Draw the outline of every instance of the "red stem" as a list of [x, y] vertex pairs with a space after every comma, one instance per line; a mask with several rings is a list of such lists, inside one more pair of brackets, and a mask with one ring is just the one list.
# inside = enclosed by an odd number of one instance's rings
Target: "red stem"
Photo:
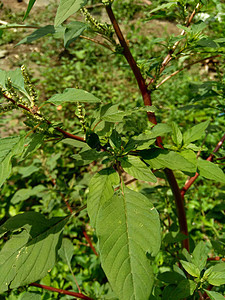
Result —
[[[194, 176], [189, 179], [185, 185], [181, 190], [181, 195], [183, 199], [185, 194], [188, 190], [198, 177], [199, 175], [200, 174], [196, 172], [195, 176]], [[225, 134], [224, 134], [220, 141], [218, 143], [213, 151], [207, 159], [209, 161], [211, 161], [214, 156], [214, 155], [220, 148], [225, 140]]]
[[51, 292], [55, 292], [67, 295], [73, 296], [80, 299], [90, 300], [94, 300], [94, 299], [84, 295], [85, 294], [79, 293], [77, 293], [69, 291], [56, 288], [40, 284], [36, 283], [31, 283], [30, 286], [40, 287], [40, 288], [51, 291]]
[[83, 230], [83, 234], [89, 245], [92, 250], [96, 256], [99, 256], [94, 247], [90, 238], [86, 232], [87, 231]]
[[[151, 97], [151, 93], [152, 92], [148, 91], [147, 85], [132, 55], [125, 39], [122, 33], [112, 10], [111, 6], [106, 6], [107, 12], [113, 26], [116, 34], [119, 40], [120, 44], [123, 48], [123, 53], [132, 70], [137, 82], [144, 101], [144, 106], [151, 106], [152, 104]], [[175, 177], [172, 170], [166, 169], [165, 172], [167, 178], [172, 190], [175, 200], [177, 206], [178, 218], [180, 226], [180, 231], [188, 236], [187, 222], [185, 213], [184, 202], [180, 194], [180, 190]], [[154, 124], [158, 124], [154, 113], [148, 111], [148, 120]], [[163, 149], [162, 142], [162, 138], [157, 136], [156, 145]], [[189, 240], [187, 239], [183, 241], [183, 246], [189, 251]]]

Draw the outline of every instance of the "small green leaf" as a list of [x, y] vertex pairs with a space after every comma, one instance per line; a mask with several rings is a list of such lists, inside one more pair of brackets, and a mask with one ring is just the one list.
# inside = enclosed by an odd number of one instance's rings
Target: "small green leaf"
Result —
[[29, 1], [28, 5], [27, 10], [24, 16], [23, 21], [26, 19], [29, 14], [29, 13], [31, 10], [33, 6], [36, 1], [37, 0], [29, 0]]
[[8, 137], [0, 139], [0, 187], [1, 187], [5, 180], [10, 176], [12, 167], [11, 162], [12, 157], [19, 155], [21, 155], [24, 149], [24, 144], [25, 136], [19, 137], [21, 136], [16, 136], [14, 137]]
[[25, 159], [25, 158], [38, 149], [42, 145], [44, 141], [45, 135], [41, 133], [34, 133], [32, 134], [26, 138], [25, 150], [23, 154], [22, 155], [21, 160]]
[[93, 149], [97, 149], [95, 150], [99, 151], [101, 150], [101, 146], [99, 138], [97, 134], [91, 130], [87, 130], [86, 135], [86, 141], [87, 145], [91, 147]]
[[103, 204], [113, 196], [114, 192], [113, 185], [119, 184], [119, 176], [117, 172], [112, 168], [108, 168], [102, 170], [93, 176], [90, 182], [89, 187], [89, 192], [87, 202], [87, 206], [88, 214], [90, 218], [91, 222], [94, 227], [96, 226], [96, 222], [99, 212], [100, 209]]
[[172, 3], [166, 3], [158, 6], [154, 9], [150, 11], [150, 14], [157, 11], [165, 9], [169, 9], [170, 7], [175, 6], [177, 5], [176, 1], [172, 1]]
[[99, 241], [100, 257], [103, 269], [114, 291], [121, 300], [139, 299], [144, 300], [148, 300], [150, 296], [154, 280], [153, 270], [151, 265], [151, 261], [147, 258], [147, 253], [154, 257], [159, 251], [161, 239], [160, 228], [160, 223], [158, 213], [149, 200], [143, 195], [129, 189], [124, 186], [122, 192], [118, 192], [100, 208], [97, 220], [96, 231]]
[[180, 261], [184, 269], [191, 275], [195, 277], [199, 277], [200, 276], [200, 272], [199, 268], [194, 265], [193, 263], [181, 260]]
[[110, 137], [110, 144], [112, 148], [120, 149], [121, 147], [122, 141], [120, 136], [118, 132], [114, 129], [113, 128], [112, 133]]
[[28, 43], [30, 43], [43, 37], [49, 34], [53, 34], [55, 33], [55, 29], [53, 25], [47, 25], [45, 26], [40, 28], [36, 30], [32, 33], [24, 38], [18, 43], [15, 45], [17, 46], [21, 44]]
[[66, 25], [66, 29], [64, 35], [64, 47], [66, 48], [74, 41], [78, 38], [87, 27], [88, 26], [84, 23], [76, 21], [73, 21]]
[[36, 281], [46, 276], [53, 266], [54, 266], [58, 249], [61, 243], [61, 235], [63, 228], [70, 217], [53, 218], [49, 220], [39, 213], [33, 212], [27, 212], [11, 218], [0, 227], [0, 232], [3, 233], [8, 231], [12, 232], [22, 228], [22, 232], [12, 235], [12, 238], [5, 243], [0, 253], [0, 271], [1, 275], [0, 280], [0, 293], [1, 293], [9, 289], [13, 289]]
[[57, 105], [57, 106], [67, 102], [84, 102], [93, 103], [102, 102], [98, 98], [91, 94], [86, 91], [82, 90], [83, 89], [68, 88], [61, 94], [56, 94], [54, 95], [49, 99], [46, 101], [54, 104]]
[[108, 155], [104, 152], [101, 152], [94, 150], [96, 149], [92, 149], [88, 146], [85, 146], [79, 153], [79, 154], [72, 155], [71, 157], [76, 160], [76, 166], [81, 166], [89, 164], [96, 160], [100, 159]]
[[203, 47], [218, 48], [218, 47], [217, 43], [213, 40], [209, 38], [202, 38], [204, 39], [199, 39], [201, 40], [197, 41], [197, 45]]
[[183, 136], [183, 140], [184, 146], [186, 146], [192, 142], [201, 138], [204, 133], [210, 122], [209, 120], [204, 122], [203, 122], [193, 127], [185, 132]]
[[70, 265], [71, 260], [73, 255], [74, 255], [74, 247], [72, 242], [68, 239], [64, 238], [62, 241], [62, 245], [58, 252], [59, 254], [59, 255], [66, 264]]
[[195, 265], [200, 271], [201, 272], [205, 266], [206, 264], [209, 250], [206, 244], [202, 241], [200, 241], [195, 248], [192, 255], [193, 257], [192, 261]]
[[197, 162], [198, 171], [200, 175], [208, 179], [211, 179], [216, 181], [225, 183], [225, 175], [221, 169], [218, 166], [211, 162], [210, 161], [198, 159]]
[[55, 27], [59, 25], [63, 22], [69, 17], [75, 13], [87, 3], [87, 0], [60, 0], [60, 3], [58, 8], [57, 11], [54, 24], [55, 26]]
[[15, 204], [28, 199], [33, 196], [41, 197], [42, 195], [43, 194], [38, 194], [46, 190], [46, 187], [42, 185], [37, 185], [33, 189], [27, 188], [29, 189], [21, 189], [16, 192], [13, 196], [11, 200], [11, 203]]
[[205, 289], [205, 291], [210, 298], [212, 300], [224, 300], [224, 296], [221, 294], [217, 292], [211, 291], [209, 291]]
[[135, 178], [141, 180], [152, 182], [157, 182], [157, 178], [154, 175], [149, 167], [138, 157], [130, 155], [127, 156], [121, 159], [121, 165], [125, 172], [126, 172], [131, 175]]
[[182, 134], [179, 128], [176, 123], [173, 122], [172, 125], [172, 129], [173, 135], [172, 133], [172, 138], [174, 142], [177, 146], [178, 147], [180, 147], [182, 143]]

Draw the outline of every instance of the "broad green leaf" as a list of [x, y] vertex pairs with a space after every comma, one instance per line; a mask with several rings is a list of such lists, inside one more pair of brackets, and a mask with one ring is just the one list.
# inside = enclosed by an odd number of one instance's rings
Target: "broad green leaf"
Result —
[[18, 300], [32, 300], [30, 299], [35, 300], [41, 300], [42, 297], [41, 294], [40, 294], [33, 292], [27, 292], [23, 293], [21, 298]]
[[224, 296], [221, 294], [217, 292], [211, 291], [209, 291], [205, 289], [205, 291], [210, 298], [212, 300], [224, 300]]
[[183, 136], [183, 140], [184, 146], [186, 146], [192, 142], [201, 138], [204, 133], [210, 122], [209, 120], [204, 122], [203, 122], [193, 127], [185, 132], [184, 132]]
[[158, 213], [149, 200], [143, 195], [129, 189], [124, 186], [122, 191], [117, 193], [100, 208], [96, 225], [96, 231], [99, 241], [100, 257], [103, 269], [114, 291], [117, 295], [119, 299], [124, 300], [136, 299], [141, 300], [148, 300], [151, 293], [154, 277], [151, 262], [147, 257], [147, 253], [154, 257], [159, 251], [161, 239], [160, 228], [160, 223]]
[[11, 200], [11, 203], [15, 204], [28, 199], [33, 196], [41, 197], [42, 194], [38, 194], [46, 190], [46, 187], [42, 185], [38, 185], [33, 188], [23, 189], [18, 190], [14, 195]]
[[127, 156], [122, 158], [121, 161], [121, 165], [125, 172], [126, 172], [131, 175], [135, 178], [141, 180], [153, 182], [157, 182], [157, 178], [154, 175], [149, 167], [138, 157], [130, 155]]
[[210, 161], [198, 159], [197, 162], [198, 171], [200, 175], [208, 179], [211, 179], [216, 181], [225, 183], [225, 175], [221, 169], [218, 166], [211, 162]]
[[59, 254], [59, 255], [66, 264], [70, 265], [71, 260], [73, 255], [74, 255], [74, 247], [72, 242], [68, 239], [64, 238], [62, 241], [62, 245], [58, 252]]
[[195, 152], [191, 150], [187, 150], [189, 149], [181, 151], [178, 153], [187, 160], [197, 167], [197, 157]]
[[195, 266], [197, 266], [201, 273], [206, 264], [209, 250], [206, 244], [202, 241], [200, 241], [195, 248], [192, 255], [193, 257], [192, 261]]
[[207, 280], [209, 284], [216, 286], [219, 286], [225, 284], [225, 274], [224, 270], [223, 272], [214, 272], [212, 271], [209, 275]]
[[93, 103], [102, 102], [98, 98], [91, 94], [86, 91], [82, 90], [83, 89], [68, 88], [61, 94], [56, 94], [54, 95], [49, 99], [46, 101], [52, 103], [58, 106], [58, 105], [62, 105], [63, 103], [70, 102], [84, 102]]
[[70, 22], [66, 27], [66, 29], [64, 35], [64, 47], [66, 47], [66, 48], [74, 41], [78, 38], [87, 27], [88, 26], [84, 23], [76, 21], [72, 21], [74, 22]]
[[29, 14], [29, 13], [31, 10], [33, 6], [36, 1], [37, 0], [29, 0], [29, 1], [28, 5], [27, 10], [24, 16], [23, 21], [26, 19]]
[[172, 125], [172, 129], [173, 135], [172, 133], [172, 138], [174, 142], [177, 146], [178, 147], [180, 147], [182, 143], [182, 134], [179, 128], [176, 123], [173, 122]]
[[152, 150], [145, 150], [141, 152], [141, 155], [145, 162], [147, 162], [153, 169], [168, 168], [172, 169], [173, 170], [179, 170], [189, 172], [196, 172], [196, 166], [192, 163], [179, 154], [175, 152], [162, 149], [156, 149]]
[[192, 280], [184, 279], [178, 283], [177, 287], [175, 287], [171, 292], [170, 290], [170, 295], [166, 298], [164, 299], [171, 300], [180, 300], [192, 295], [194, 292], [197, 286], [197, 284]]
[[99, 151], [101, 150], [101, 144], [99, 138], [99, 137], [96, 133], [89, 129], [86, 132], [86, 141], [87, 145], [93, 149], [95, 149]]
[[49, 34], [53, 34], [55, 33], [55, 29], [53, 25], [46, 25], [46, 26], [39, 28], [32, 33], [21, 40], [16, 46], [26, 43], [30, 43], [43, 37]]
[[184, 280], [184, 276], [179, 273], [170, 271], [165, 271], [167, 272], [164, 272], [158, 275], [157, 278], [161, 281], [165, 282], [166, 283], [177, 284], [181, 281]]
[[70, 217], [64, 217], [47, 219], [39, 213], [33, 212], [27, 212], [13, 217], [4, 223], [0, 228], [0, 232], [14, 231], [22, 228], [22, 232], [12, 235], [11, 239], [6, 242], [0, 253], [0, 271], [1, 275], [0, 280], [0, 294], [10, 288], [13, 289], [36, 281], [42, 278], [51, 270], [55, 263], [57, 251], [61, 243], [61, 235], [63, 228]]
[[112, 168], [108, 168], [102, 170], [98, 173], [93, 176], [89, 184], [89, 192], [87, 202], [87, 208], [91, 223], [94, 227], [96, 226], [96, 222], [99, 212], [100, 209], [103, 204], [113, 196], [114, 192], [113, 185], [115, 185], [119, 184], [119, 176], [117, 172]]
[[82, 148], [84, 147], [84, 142], [81, 141], [68, 138], [61, 140], [62, 143], [75, 147]]
[[191, 275], [195, 277], [199, 277], [200, 275], [200, 271], [198, 267], [193, 264], [193, 263], [181, 260], [180, 261], [184, 269]]
[[0, 139], [0, 187], [1, 187], [5, 180], [10, 176], [12, 168], [11, 161], [12, 157], [22, 154], [24, 148], [24, 144], [25, 136], [16, 136], [12, 137], [8, 137]]
[[60, 0], [60, 3], [58, 8], [57, 11], [54, 24], [55, 27], [59, 25], [63, 22], [69, 17], [75, 13], [87, 3], [87, 0]]
[[[159, 123], [153, 127], [149, 133], [149, 137], [153, 138], [157, 138], [156, 137], [164, 135], [166, 133], [168, 133], [172, 131], [172, 128], [168, 125], [163, 123]], [[146, 134], [148, 134], [147, 131]]]

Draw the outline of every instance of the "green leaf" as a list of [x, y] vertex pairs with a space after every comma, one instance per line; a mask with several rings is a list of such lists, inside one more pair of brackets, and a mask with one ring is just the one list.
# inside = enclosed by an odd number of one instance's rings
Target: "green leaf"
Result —
[[172, 138], [174, 142], [177, 146], [178, 147], [180, 147], [182, 143], [182, 134], [179, 128], [176, 123], [173, 122], [172, 125], [172, 129], [173, 135], [172, 133]]
[[92, 149], [88, 146], [85, 146], [79, 153], [79, 154], [72, 155], [71, 157], [76, 160], [76, 166], [81, 166], [89, 164], [94, 161], [102, 158], [106, 156], [107, 156], [106, 152], [101, 152], [94, 150], [96, 149]]
[[191, 275], [195, 277], [199, 277], [200, 275], [200, 271], [198, 267], [193, 264], [193, 263], [181, 260], [180, 261], [184, 269]]
[[122, 158], [121, 161], [121, 165], [125, 172], [126, 172], [131, 175], [135, 178], [141, 180], [153, 182], [157, 182], [157, 178], [154, 175], [149, 167], [138, 157], [130, 155], [127, 156]]
[[63, 22], [69, 17], [73, 14], [75, 13], [87, 3], [87, 0], [60, 0], [60, 3], [58, 8], [57, 11], [54, 24], [55, 26], [55, 27], [59, 25]]
[[27, 212], [11, 218], [4, 223], [0, 228], [0, 233], [22, 229], [22, 232], [12, 235], [11, 239], [6, 242], [0, 253], [0, 271], [1, 275], [0, 280], [0, 293], [1, 293], [9, 289], [13, 289], [36, 281], [44, 277], [51, 270], [55, 263], [57, 251], [61, 243], [61, 235], [63, 228], [68, 221], [69, 217], [47, 219], [39, 213], [33, 212]]
[[197, 285], [193, 280], [183, 279], [183, 280], [179, 282], [177, 287], [170, 291], [170, 295], [165, 299], [169, 300], [178, 300], [183, 299], [192, 295], [194, 292], [197, 286]]
[[57, 106], [67, 102], [84, 102], [93, 103], [102, 102], [98, 98], [91, 94], [86, 91], [82, 90], [83, 89], [68, 88], [67, 90], [66, 88], [62, 94], [56, 94], [54, 95], [49, 99], [46, 101], [54, 104], [57, 105]]
[[55, 33], [55, 29], [53, 25], [47, 25], [45, 26], [40, 28], [36, 30], [32, 33], [24, 38], [18, 43], [15, 45], [17, 46], [21, 44], [28, 43], [30, 43], [43, 37], [49, 34], [53, 34]]
[[202, 241], [200, 241], [195, 248], [192, 255], [193, 257], [192, 261], [195, 266], [200, 270], [200, 272], [202, 271], [206, 264], [209, 250], [208, 249], [207, 245]]
[[28, 5], [27, 10], [24, 16], [23, 21], [26, 19], [29, 14], [29, 13], [31, 10], [33, 6], [36, 1], [37, 0], [29, 0], [29, 1]]
[[163, 123], [159, 123], [153, 127], [149, 133], [149, 137], [153, 138], [157, 138], [156, 137], [164, 135], [166, 133], [167, 133], [171, 132], [172, 128], [168, 125]]
[[74, 41], [78, 38], [87, 27], [88, 26], [84, 23], [76, 21], [72, 21], [74, 22], [70, 22], [66, 27], [66, 29], [64, 35], [64, 47], [66, 47], [66, 48]]
[[183, 140], [184, 146], [186, 146], [192, 142], [201, 138], [204, 133], [210, 122], [209, 120], [204, 122], [203, 122], [193, 127], [185, 132], [184, 131]]
[[120, 136], [118, 132], [114, 129], [113, 128], [112, 133], [110, 137], [110, 144], [112, 148], [120, 149], [122, 144], [122, 141]]
[[210, 161], [198, 159], [197, 162], [198, 171], [200, 175], [208, 179], [211, 179], [216, 181], [225, 183], [225, 175], [221, 169], [218, 166], [211, 162]]
[[33, 196], [41, 197], [42, 195], [38, 193], [44, 192], [42, 191], [46, 190], [46, 187], [42, 185], [37, 185], [33, 189], [27, 188], [29, 189], [21, 189], [16, 192], [13, 196], [11, 200], [11, 203], [15, 204], [28, 199]]
[[32, 300], [30, 299], [35, 300], [41, 300], [42, 297], [41, 294], [40, 294], [33, 292], [26, 292], [24, 293], [23, 293], [21, 298], [18, 299], [21, 300]]
[[32, 133], [31, 135], [26, 138], [25, 150], [23, 154], [22, 155], [21, 160], [25, 159], [28, 156], [32, 153], [36, 151], [42, 145], [44, 141], [45, 135], [41, 133]]
[[115, 185], [119, 184], [119, 176], [117, 172], [112, 168], [108, 168], [102, 170], [93, 176], [90, 182], [89, 187], [89, 192], [87, 200], [87, 208], [91, 223], [94, 227], [96, 226], [96, 222], [99, 212], [99, 211], [103, 204], [113, 196], [114, 192], [113, 185]]
[[147, 257], [147, 253], [153, 257], [159, 252], [161, 238], [160, 229], [160, 223], [158, 213], [149, 200], [143, 195], [129, 189], [124, 186], [123, 191], [116, 194], [101, 207], [99, 211], [96, 228], [96, 232], [99, 240], [100, 257], [103, 269], [114, 291], [121, 300], [139, 299], [144, 300], [148, 300], [151, 293], [154, 277], [150, 261]]
[[73, 255], [74, 255], [74, 247], [72, 242], [68, 239], [64, 238], [62, 241], [62, 245], [58, 252], [60, 257], [61, 257], [65, 264], [70, 265], [71, 260]]
[[177, 284], [181, 281], [184, 280], [184, 276], [179, 273], [170, 271], [165, 271], [167, 272], [164, 272], [158, 275], [157, 278], [161, 281], [165, 282], [166, 283]]
[[209, 284], [216, 286], [219, 286], [225, 284], [225, 274], [224, 270], [223, 272], [214, 272], [212, 271], [209, 275], [207, 280]]
[[176, 1], [172, 1], [172, 3], [166, 3], [158, 6], [154, 9], [150, 11], [150, 14], [157, 11], [170, 8], [170, 7], [175, 6], [177, 5]]
[[8, 137], [0, 139], [0, 187], [1, 187], [5, 180], [10, 176], [12, 168], [11, 161], [12, 157], [22, 154], [24, 148], [24, 144], [25, 136], [19, 137], [21, 136], [16, 136], [12, 137]]
[[201, 39], [197, 41], [197, 45], [203, 47], [218, 48], [218, 47], [217, 43], [213, 40], [209, 38], [205, 38]]
[[87, 130], [86, 135], [86, 141], [87, 145], [91, 147], [93, 149], [97, 149], [95, 150], [99, 151], [101, 150], [101, 146], [99, 138], [97, 134], [91, 130], [89, 130], [91, 129]]
[[189, 172], [196, 172], [196, 166], [192, 163], [179, 154], [175, 152], [162, 149], [155, 149], [151, 150], [145, 150], [141, 152], [141, 155], [145, 162], [147, 162], [151, 167], [152, 168], [158, 169], [163, 168], [169, 168], [173, 170], [179, 170]]
[[224, 300], [224, 296], [221, 294], [217, 292], [211, 291], [209, 291], [205, 289], [205, 291], [210, 298], [212, 300]]

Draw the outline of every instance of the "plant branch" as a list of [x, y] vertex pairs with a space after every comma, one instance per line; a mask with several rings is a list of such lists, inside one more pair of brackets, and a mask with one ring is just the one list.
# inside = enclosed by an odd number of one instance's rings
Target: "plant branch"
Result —
[[96, 256], [99, 256], [94, 247], [90, 238], [86, 232], [87, 231], [83, 230], [83, 234], [90, 247]]
[[[172, 60], [172, 56], [180, 42], [181, 41], [176, 41], [178, 42], [175, 42], [173, 46], [169, 52], [168, 54], [163, 61], [161, 66], [160, 70], [159, 74], [160, 72], [160, 75], [170, 61]], [[200, 4], [199, 2], [196, 6], [196, 7], [193, 11], [186, 24], [186, 28], [187, 26], [188, 28], [191, 23], [196, 13], [200, 6]], [[183, 30], [180, 35], [182, 36], [185, 35], [185, 30]]]
[[[191, 177], [186, 183], [185, 186], [181, 189], [181, 193], [182, 199], [187, 191], [195, 181], [198, 177], [199, 175], [200, 174], [196, 172], [195, 176]], [[213, 158], [215, 153], [219, 150], [225, 140], [225, 134], [224, 134], [220, 141], [218, 143], [213, 151], [207, 159], [207, 161], [212, 161], [212, 157]]]
[[86, 36], [80, 35], [79, 37], [90, 41], [102, 46], [112, 51], [113, 52], [115, 51], [108, 45], [92, 38]]
[[38, 287], [43, 289], [48, 290], [52, 292], [55, 292], [66, 295], [73, 296], [80, 299], [90, 300], [94, 300], [94, 299], [87, 296], [81, 293], [77, 293], [65, 290], [52, 287], [36, 283], [31, 283], [30, 286], [33, 286]]
[[[84, 138], [79, 136], [77, 136], [65, 131], [62, 129], [58, 127], [54, 127], [54, 129], [61, 133], [62, 133], [65, 138], [69, 138], [77, 140], [82, 142], [86, 142]], [[17, 106], [35, 115], [42, 117], [42, 115], [38, 113], [32, 113], [32, 110], [24, 105], [23, 104], [19, 104], [14, 100], [9, 97], [3, 93], [3, 96], [8, 100]], [[49, 125], [53, 123], [46, 119], [45, 120]]]
[[205, 61], [205, 60], [217, 57], [219, 57], [222, 55], [214, 55], [216, 56], [212, 56], [198, 60], [187, 65], [176, 71], [165, 78], [157, 85], [156, 84], [156, 88], [158, 88], [160, 86], [172, 77], [176, 75], [180, 72], [187, 68], [188, 68], [195, 64]]
[[[148, 90], [144, 79], [131, 53], [127, 43], [119, 26], [112, 10], [111, 6], [109, 5], [110, 6], [106, 6], [106, 10], [113, 26], [116, 34], [121, 46], [122, 46], [123, 50], [124, 57], [125, 57], [132, 70], [137, 82], [143, 98], [144, 104], [146, 106], [151, 106], [152, 104], [150, 92]], [[150, 112], [147, 112], [149, 121], [154, 124], [157, 124], [156, 118], [154, 113]]]

